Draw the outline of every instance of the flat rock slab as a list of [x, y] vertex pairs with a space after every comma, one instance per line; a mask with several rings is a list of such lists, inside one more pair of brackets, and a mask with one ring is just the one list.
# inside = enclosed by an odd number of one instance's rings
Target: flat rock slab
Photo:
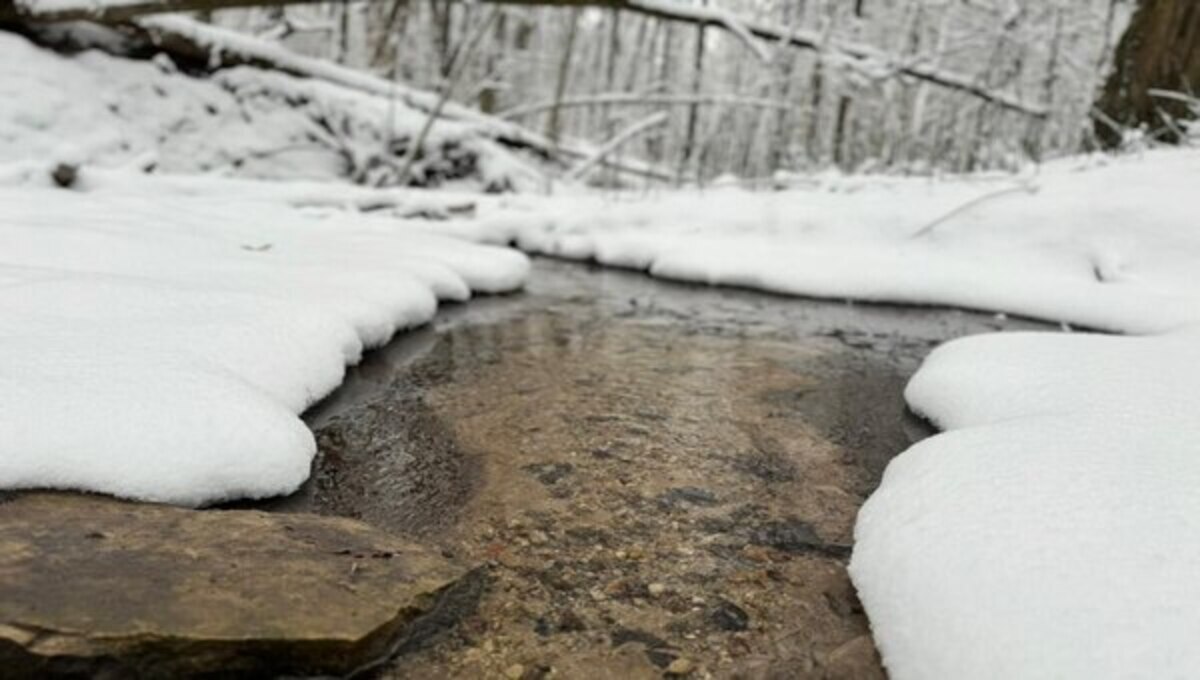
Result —
[[348, 674], [428, 635], [455, 617], [456, 609], [469, 608], [482, 579], [433, 552], [348, 519], [252, 511], [198, 511], [70, 494], [29, 494], [0, 504], [0, 673], [5, 677], [83, 676], [148, 677]]

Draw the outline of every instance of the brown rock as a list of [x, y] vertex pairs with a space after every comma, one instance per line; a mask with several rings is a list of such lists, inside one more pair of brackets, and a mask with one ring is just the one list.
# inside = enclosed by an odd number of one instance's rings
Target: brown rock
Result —
[[219, 672], [222, 677], [292, 674], [346, 674], [419, 642], [473, 607], [483, 577], [452, 564], [436, 554], [351, 520], [304, 515], [269, 514], [252, 511], [198, 511], [70, 494], [33, 494], [0, 504], [0, 665], [6, 678], [63, 675], [104, 675], [112, 677], [184, 677]]

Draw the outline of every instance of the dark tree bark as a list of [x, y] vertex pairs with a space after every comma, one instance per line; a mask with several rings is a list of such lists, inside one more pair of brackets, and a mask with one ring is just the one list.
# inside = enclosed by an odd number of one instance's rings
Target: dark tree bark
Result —
[[1142, 0], [1116, 49], [1113, 71], [1096, 106], [1101, 114], [1095, 124], [1096, 135], [1106, 147], [1118, 146], [1122, 140], [1121, 131], [1113, 126], [1133, 127], [1143, 125], [1160, 132], [1159, 139], [1178, 141], [1176, 132], [1165, 117], [1184, 118], [1190, 114], [1185, 103], [1152, 95], [1152, 90], [1165, 90], [1200, 96], [1200, 0]]

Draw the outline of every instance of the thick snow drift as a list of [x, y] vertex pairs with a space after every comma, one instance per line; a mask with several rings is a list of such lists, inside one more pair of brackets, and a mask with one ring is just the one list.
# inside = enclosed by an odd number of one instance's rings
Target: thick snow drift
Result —
[[[404, 226], [403, 222], [329, 210], [291, 208], [279, 201], [250, 198], [257, 192], [243, 182], [196, 179], [206, 191], [183, 192], [179, 185], [134, 174], [85, 172], [80, 191], [48, 188], [39, 174], [0, 167], [0, 441], [0, 488], [71, 488], [191, 505], [239, 497], [260, 497], [293, 491], [307, 476], [315, 442], [296, 414], [340, 384], [346, 364], [358, 361], [364, 347], [381, 344], [399, 330], [430, 320], [440, 300], [465, 300], [473, 290], [497, 292], [520, 287], [528, 270], [527, 258], [512, 250], [468, 244]], [[262, 183], [264, 196], [278, 194]]]
[[[78, 162], [172, 173], [204, 173], [255, 178], [343, 180], [374, 186], [403, 183], [397, 174], [400, 161], [427, 118], [425, 113], [406, 106], [402, 100], [251, 67], [226, 68], [205, 79], [178, 72], [170, 60], [162, 55], [154, 61], [129, 60], [92, 50], [68, 57], [35, 46], [19, 36], [0, 31], [0, 163], [60, 154], [67, 145]], [[412, 172], [422, 185], [453, 184], [468, 188], [508, 189], [542, 185], [540, 174], [491, 139], [480, 123], [440, 120], [432, 128]]]
[[781, 293], [921, 304], [939, 304], [1013, 313], [1107, 330], [1141, 333], [1170, 329], [1200, 319], [1200, 242], [1196, 210], [1189, 200], [1200, 177], [1200, 150], [1150, 152], [1143, 157], [1070, 159], [1046, 165], [1037, 176], [937, 180], [829, 177], [812, 185], [767, 195], [730, 188], [652, 195], [640, 200], [613, 200], [593, 195], [514, 199], [511, 211], [477, 222], [457, 225], [458, 232], [483, 241], [514, 242], [526, 250], [646, 270], [657, 276], [762, 289]]
[[1044, 678], [1190, 678], [1200, 672], [1200, 648], [1194, 642], [1200, 626], [1200, 372], [1200, 333], [1195, 328], [1155, 337], [1135, 338], [1052, 333], [979, 336], [952, 342], [934, 351], [905, 394], [913, 408], [949, 431], [914, 446], [890, 464], [882, 485], [860, 512], [851, 573], [870, 616], [877, 641], [892, 677], [901, 680]]

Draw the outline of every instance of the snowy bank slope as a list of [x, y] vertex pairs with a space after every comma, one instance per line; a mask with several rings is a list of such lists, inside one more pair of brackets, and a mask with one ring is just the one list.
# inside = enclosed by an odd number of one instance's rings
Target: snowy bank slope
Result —
[[356, 362], [365, 347], [384, 343], [395, 331], [430, 320], [439, 300], [464, 300], [475, 290], [497, 292], [519, 288], [528, 272], [528, 260], [516, 251], [470, 244], [403, 227], [402, 222], [325, 210], [299, 210], [275, 201], [253, 200], [254, 190], [231, 181], [191, 195], [178, 184], [133, 174], [98, 174], [105, 182], [91, 182], [85, 170], [80, 191], [47, 188], [43, 176], [0, 166], [0, 423], [0, 488], [73, 488], [189, 505], [241, 497], [259, 497], [292, 491], [307, 477], [315, 441], [296, 414], [341, 383], [345, 365]]
[[1200, 675], [1200, 648], [1194, 641], [1200, 626], [1200, 367], [1200, 328], [1157, 336], [1132, 338], [1081, 334], [994, 334], [957, 340], [935, 350], [905, 392], [912, 407], [948, 431], [916, 445], [890, 463], [881, 486], [860, 511], [850, 572], [867, 610], [886, 665], [895, 680], [1085, 678], [1193, 678]]
[[564, 201], [536, 220], [495, 217], [488, 224], [456, 227], [476, 239], [515, 240], [525, 249], [648, 269], [651, 274], [799, 294], [975, 307], [1148, 335], [1136, 337], [1046, 333], [978, 336], [950, 343], [936, 350], [906, 389], [909, 405], [945, 430], [897, 457], [860, 514], [851, 569], [887, 667], [895, 680], [1200, 678], [1200, 507], [1200, 219], [1195, 192], [1200, 185], [1200, 151], [1179, 149], [1106, 162], [1063, 160], [1026, 181], [1032, 192], [1009, 180], [937, 182], [837, 179], [807, 190], [780, 193], [763, 201], [735, 189], [608, 205], [600, 212]]
[[[398, 101], [321, 81], [306, 79], [249, 67], [226, 68], [205, 79], [179, 73], [165, 56], [152, 61], [122, 59], [94, 50], [68, 57], [37, 47], [18, 35], [0, 31], [0, 163], [69, 153], [74, 160], [91, 164], [148, 168], [167, 173], [206, 173], [257, 178], [345, 180], [372, 185], [397, 184], [397, 166], [427, 115]], [[491, 139], [481, 126], [469, 122], [441, 120], [433, 126], [413, 171], [419, 181], [430, 185], [453, 181], [470, 188], [510, 189], [541, 185], [540, 174]]]
[[564, 196], [522, 207], [518, 198], [509, 214], [457, 226], [458, 233], [494, 243], [514, 241], [525, 250], [648, 270], [653, 275], [708, 283], [737, 285], [790, 294], [923, 304], [939, 304], [1020, 314], [1107, 330], [1138, 333], [1166, 330], [1200, 319], [1200, 232], [1192, 199], [1200, 174], [1200, 151], [1159, 151], [1138, 159], [1071, 159], [1047, 165], [1036, 177], [927, 180], [921, 179], [831, 178], [812, 187], [764, 195], [730, 188], [667, 194], [617, 202], [594, 196]]

